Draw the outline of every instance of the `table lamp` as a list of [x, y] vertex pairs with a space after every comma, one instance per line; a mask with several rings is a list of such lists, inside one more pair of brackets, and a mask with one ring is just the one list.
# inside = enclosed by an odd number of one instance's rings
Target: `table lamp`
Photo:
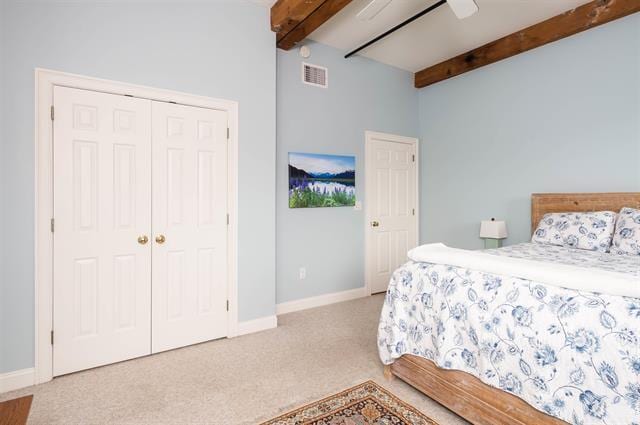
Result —
[[492, 217], [491, 220], [485, 220], [481, 221], [480, 238], [484, 239], [485, 249], [498, 248], [502, 246], [502, 240], [508, 237], [506, 222], [504, 221], [499, 221]]

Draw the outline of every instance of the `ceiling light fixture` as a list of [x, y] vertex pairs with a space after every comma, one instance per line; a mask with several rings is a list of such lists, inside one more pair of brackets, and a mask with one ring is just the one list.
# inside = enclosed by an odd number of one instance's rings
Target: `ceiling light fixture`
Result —
[[[436, 9], [442, 5], [448, 3], [455, 15], [460, 19], [468, 18], [479, 10], [477, 5], [474, 0], [440, 0], [427, 8], [397, 25], [345, 55], [345, 59], [350, 57], [405, 26], [419, 18]], [[370, 20], [391, 2], [384, 0], [381, 3], [374, 0], [366, 6], [358, 15], [359, 16], [375, 3], [378, 3], [375, 15], [371, 16]], [[384, 4], [381, 9], [379, 4]]]
[[447, 0], [449, 6], [457, 17], [459, 19], [464, 19], [471, 16], [480, 10], [474, 0]]
[[361, 21], [367, 21], [371, 20], [381, 12], [392, 0], [373, 0], [363, 8], [356, 16], [357, 19]]

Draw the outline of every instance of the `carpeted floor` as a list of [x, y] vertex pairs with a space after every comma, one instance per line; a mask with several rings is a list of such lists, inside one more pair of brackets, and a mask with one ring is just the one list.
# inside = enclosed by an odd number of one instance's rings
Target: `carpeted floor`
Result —
[[464, 424], [464, 421], [397, 379], [390, 382], [384, 379], [376, 348], [376, 334], [378, 318], [383, 298], [379, 295], [366, 298], [279, 316], [279, 328], [232, 339], [219, 340], [57, 378], [48, 383], [0, 395], [0, 401], [33, 393], [34, 398], [30, 419], [30, 424], [252, 424], [269, 419], [294, 408], [371, 379], [443, 425]]

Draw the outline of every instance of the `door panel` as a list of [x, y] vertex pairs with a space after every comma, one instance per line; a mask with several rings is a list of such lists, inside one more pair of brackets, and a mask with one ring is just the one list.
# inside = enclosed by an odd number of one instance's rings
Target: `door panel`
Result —
[[366, 160], [367, 186], [367, 211], [368, 227], [367, 266], [368, 284], [373, 293], [386, 291], [391, 275], [396, 268], [407, 261], [407, 251], [417, 245], [417, 219], [415, 215], [416, 201], [416, 187], [415, 144], [398, 142], [378, 136], [369, 141]]
[[[227, 296], [227, 112], [159, 102], [153, 102], [153, 225], [153, 326], [152, 351], [157, 352], [226, 336], [227, 332], [226, 300]], [[155, 241], [162, 235], [166, 239], [162, 243]]]
[[147, 100], [61, 87], [54, 87], [55, 118], [53, 142], [55, 231], [53, 235], [54, 247], [54, 340], [53, 352], [54, 376], [150, 354], [151, 282], [151, 246], [137, 243], [139, 235], [151, 235], [151, 102]]

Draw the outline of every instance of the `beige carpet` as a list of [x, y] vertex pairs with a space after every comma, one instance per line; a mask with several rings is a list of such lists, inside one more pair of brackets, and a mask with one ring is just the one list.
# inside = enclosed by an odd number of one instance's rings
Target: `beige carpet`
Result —
[[280, 316], [277, 329], [231, 339], [215, 341], [57, 378], [46, 384], [0, 395], [0, 401], [33, 393], [34, 398], [30, 420], [30, 424], [254, 424], [370, 379], [386, 388], [442, 425], [465, 424], [463, 420], [398, 380], [389, 382], [384, 379], [376, 348], [376, 330], [383, 297], [379, 295], [362, 299]]

